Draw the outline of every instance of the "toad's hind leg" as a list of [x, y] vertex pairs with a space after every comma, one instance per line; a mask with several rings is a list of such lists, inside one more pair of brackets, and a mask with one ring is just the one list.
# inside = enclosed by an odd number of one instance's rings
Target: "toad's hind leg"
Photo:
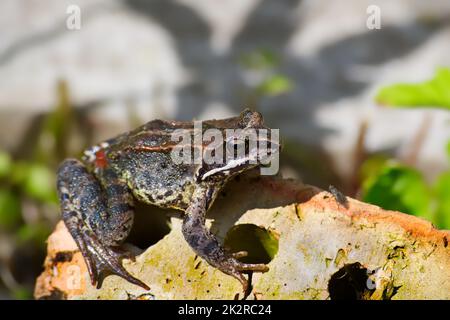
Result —
[[186, 240], [195, 252], [202, 258], [206, 260], [209, 264], [225, 273], [234, 277], [240, 281], [243, 286], [244, 293], [248, 294], [248, 280], [244, 277], [243, 272], [248, 271], [264, 272], [268, 271], [268, 267], [264, 264], [249, 264], [238, 261], [237, 258], [245, 256], [246, 252], [230, 253], [226, 252], [215, 237], [205, 225], [205, 218], [206, 212], [211, 203], [215, 190], [213, 186], [199, 186], [194, 193], [191, 204], [186, 211], [186, 215], [183, 221], [182, 230], [184, 236]]
[[77, 244], [86, 262], [90, 276], [92, 284], [100, 288], [104, 277], [109, 274], [115, 274], [127, 280], [148, 290], [148, 286], [131, 275], [121, 264], [121, 259], [125, 256], [119, 246], [127, 236], [132, 226], [133, 218], [133, 210], [132, 197], [126, 185], [115, 179], [112, 172], [105, 171], [101, 174], [107, 175], [101, 181], [108, 181], [106, 185], [102, 187], [96, 177], [87, 171], [82, 163], [74, 159], [68, 159], [62, 163], [58, 171], [57, 186], [63, 219], [67, 228]]

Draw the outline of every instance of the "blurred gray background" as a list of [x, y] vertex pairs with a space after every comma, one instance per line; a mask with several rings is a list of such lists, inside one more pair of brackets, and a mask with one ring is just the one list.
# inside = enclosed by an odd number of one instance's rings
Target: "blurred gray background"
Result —
[[[436, 67], [450, 65], [450, 1], [392, 0], [379, 1], [349, 0], [320, 1], [268, 0], [178, 0], [75, 1], [49, 0], [2, 0], [0, 4], [0, 146], [12, 150], [23, 137], [27, 127], [36, 115], [50, 110], [55, 104], [55, 83], [60, 79], [67, 81], [71, 100], [77, 108], [83, 108], [96, 127], [97, 139], [106, 138], [130, 127], [126, 114], [131, 107], [144, 123], [154, 118], [201, 119], [234, 115], [246, 105], [246, 94], [261, 75], [245, 69], [238, 62], [242, 55], [262, 48], [275, 53], [280, 61], [276, 68], [294, 82], [293, 91], [274, 97], [263, 97], [257, 106], [272, 127], [281, 128], [281, 135], [290, 141], [321, 148], [330, 156], [331, 163], [343, 178], [353, 170], [349, 160], [361, 121], [369, 120], [366, 148], [373, 151], [398, 147], [400, 154], [420, 124], [425, 112], [418, 110], [410, 111], [379, 109], [373, 102], [374, 93], [380, 86], [396, 82], [425, 80], [432, 76]], [[432, 114], [433, 123], [417, 165], [432, 175], [446, 164], [442, 146], [449, 135], [448, 114], [442, 111], [425, 111]], [[81, 30], [66, 29], [67, 8], [71, 3], [81, 7]], [[372, 4], [380, 6], [382, 29], [370, 30], [366, 27], [367, 7]], [[302, 172], [288, 172], [292, 175], [302, 176]]]

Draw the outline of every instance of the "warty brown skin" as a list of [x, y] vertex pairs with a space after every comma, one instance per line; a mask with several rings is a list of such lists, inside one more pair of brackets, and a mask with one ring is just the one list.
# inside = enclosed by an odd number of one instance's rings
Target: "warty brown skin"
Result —
[[[248, 264], [240, 262], [237, 258], [245, 256], [244, 252], [228, 253], [205, 225], [206, 214], [220, 190], [231, 177], [259, 165], [245, 162], [231, 169], [224, 170], [218, 165], [202, 163], [175, 164], [169, 154], [175, 144], [171, 139], [171, 134], [178, 129], [190, 130], [193, 134], [194, 122], [185, 122], [154, 120], [132, 131], [125, 133], [86, 150], [82, 161], [67, 158], [59, 167], [57, 178], [57, 186], [63, 220], [85, 258], [92, 284], [100, 288], [105, 275], [115, 274], [149, 291], [148, 285], [130, 274], [120, 263], [123, 257], [133, 258], [120, 247], [127, 237], [133, 224], [134, 204], [136, 200], [166, 208], [178, 209], [185, 213], [182, 228], [183, 235], [196, 254], [221, 271], [238, 279], [242, 283], [245, 293], [248, 288], [248, 282], [242, 273], [248, 271], [266, 272], [268, 268], [263, 264]], [[213, 127], [223, 132], [227, 129], [265, 129], [261, 114], [246, 109], [237, 117], [220, 120], [203, 121], [202, 131]], [[224, 148], [228, 147], [229, 141], [224, 140]], [[203, 142], [203, 150], [209, 145]]]

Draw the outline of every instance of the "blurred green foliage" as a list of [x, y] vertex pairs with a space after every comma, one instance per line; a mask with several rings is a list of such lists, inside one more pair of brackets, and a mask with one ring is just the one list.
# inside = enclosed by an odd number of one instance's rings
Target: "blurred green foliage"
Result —
[[450, 162], [450, 139], [449, 142], [447, 144], [446, 148], [447, 156]]
[[57, 199], [55, 191], [55, 176], [54, 171], [45, 166], [41, 164], [32, 163], [25, 167], [24, 173], [26, 173], [25, 177], [22, 182], [23, 187], [23, 191], [30, 197], [36, 200], [44, 202], [55, 203], [57, 202]]
[[363, 200], [367, 202], [375, 204], [388, 209], [395, 210], [431, 219], [432, 215], [430, 211], [431, 207], [432, 192], [419, 171], [409, 167], [400, 164], [394, 161], [387, 160], [383, 165], [370, 168], [371, 160], [369, 159], [364, 165], [367, 176], [364, 177], [362, 186], [363, 192]]
[[406, 83], [396, 84], [382, 88], [378, 93], [375, 100], [380, 104], [389, 106], [408, 107], [425, 107], [450, 109], [450, 69], [446, 68], [439, 68], [436, 72], [434, 79], [415, 84], [410, 84]]
[[74, 122], [72, 108], [69, 102], [68, 88], [62, 80], [57, 86], [58, 102], [53, 110], [44, 117], [35, 136], [36, 140], [31, 151], [27, 157], [21, 157], [0, 149], [0, 231], [13, 246], [10, 257], [2, 257], [9, 267], [1, 275], [0, 281], [8, 288], [10, 296], [17, 299], [27, 299], [32, 298], [32, 291], [34, 284], [34, 280], [40, 271], [41, 264], [45, 256], [45, 242], [59, 216], [55, 184], [56, 180], [56, 166], [61, 160], [69, 155], [68, 145], [70, 132], [70, 123]]
[[285, 76], [280, 74], [276, 74], [271, 76], [267, 78], [258, 85], [256, 91], [263, 95], [272, 96], [276, 96], [287, 92], [291, 90], [293, 86], [291, 81]]
[[12, 162], [11, 156], [6, 152], [4, 152], [0, 151], [0, 178], [2, 178], [8, 175], [11, 170]]
[[10, 230], [19, 225], [21, 220], [21, 210], [20, 203], [19, 199], [15, 193], [10, 190], [1, 187], [0, 192], [0, 226], [6, 229]]
[[75, 116], [70, 101], [68, 85], [63, 81], [59, 81], [57, 85], [58, 102], [52, 111], [46, 117], [39, 133], [39, 138], [35, 147], [33, 157], [36, 162], [45, 164], [46, 165], [57, 165], [60, 160], [64, 158], [70, 153], [69, 149], [70, 135]]
[[49, 226], [44, 223], [37, 223], [32, 225], [30, 224], [25, 224], [20, 227], [17, 232], [17, 239], [19, 243], [28, 243], [33, 242], [37, 245], [41, 245], [46, 242], [50, 231]]
[[254, 50], [248, 53], [243, 54], [240, 58], [239, 61], [242, 66], [248, 69], [259, 70], [265, 70], [277, 67], [280, 62], [280, 58], [273, 51], [263, 48], [259, 48], [261, 49]]
[[12, 291], [12, 296], [14, 299], [23, 300], [28, 300], [33, 298], [33, 296], [30, 291], [26, 288], [22, 287], [18, 287]]
[[421, 172], [414, 168], [409, 167], [393, 160], [387, 159], [382, 162], [378, 156], [368, 158], [361, 167], [362, 189], [362, 200], [366, 202], [374, 204], [386, 209], [395, 210], [411, 214], [425, 218], [432, 222], [439, 228], [446, 229], [450, 229], [450, 171], [446, 171], [440, 174], [434, 183], [427, 183]]
[[[373, 156], [365, 161], [359, 170], [362, 183], [362, 199], [367, 202], [375, 204], [387, 209], [396, 210], [426, 218], [432, 222], [439, 228], [450, 229], [450, 170], [441, 173], [433, 184], [427, 183], [423, 176], [418, 170], [382, 156]], [[399, 84], [382, 88], [376, 98], [378, 102], [396, 107], [415, 106], [437, 107], [446, 109], [450, 109], [450, 69], [441, 68], [437, 70], [436, 76], [432, 80], [417, 84]], [[450, 140], [446, 146], [448, 157], [450, 165]]]
[[239, 62], [245, 71], [258, 75], [259, 80], [251, 90], [250, 99], [250, 104], [256, 106], [261, 98], [277, 96], [288, 92], [292, 90], [294, 86], [292, 80], [290, 79], [279, 71], [281, 60], [274, 52], [267, 49], [261, 48], [262, 49], [257, 49], [245, 54], [240, 57]]
[[434, 186], [434, 193], [436, 200], [436, 225], [437, 225], [445, 229], [450, 229], [450, 170], [441, 174], [438, 178]]
[[[10, 154], [0, 150], [0, 232], [10, 239], [9, 243], [14, 244], [10, 251], [12, 255], [8, 257], [2, 256], [2, 259], [26, 261], [22, 264], [14, 264], [11, 270], [3, 271], [10, 273], [9, 279], [14, 279], [13, 273], [22, 274], [28, 272], [35, 276], [34, 272], [40, 266], [35, 264], [37, 255], [45, 253], [45, 241], [51, 231], [53, 221], [49, 220], [49, 213], [54, 213], [53, 217], [57, 216], [57, 200], [54, 186], [55, 182], [55, 175], [53, 170], [43, 164], [32, 161], [12, 161]], [[20, 280], [9, 280], [3, 281], [8, 288], [11, 297], [18, 299], [27, 299], [32, 298], [32, 283], [29, 275], [24, 283]], [[40, 264], [44, 257], [40, 257]], [[19, 249], [21, 245], [24, 249]]]

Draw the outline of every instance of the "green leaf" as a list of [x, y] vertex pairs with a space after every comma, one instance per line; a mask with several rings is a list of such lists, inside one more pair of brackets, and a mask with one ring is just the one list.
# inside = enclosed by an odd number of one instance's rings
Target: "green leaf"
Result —
[[387, 164], [389, 160], [390, 159], [383, 155], [375, 155], [368, 158], [368, 159], [364, 161], [359, 170], [359, 175], [361, 180], [364, 181], [371, 181], [374, 177], [378, 176]]
[[270, 77], [262, 82], [257, 88], [257, 92], [258, 92], [263, 95], [272, 96], [276, 96], [287, 92], [291, 90], [293, 86], [291, 80], [288, 78], [282, 75], [275, 75], [271, 77]]
[[440, 228], [450, 230], [450, 171], [448, 171], [443, 173], [439, 176], [437, 181], [434, 187], [435, 194], [437, 207], [435, 217], [436, 215], [436, 226]]
[[7, 189], [0, 189], [0, 226], [10, 229], [20, 224], [21, 218], [21, 210], [20, 201], [18, 197], [11, 191]]
[[33, 242], [40, 246], [45, 243], [46, 239], [50, 235], [51, 231], [50, 227], [42, 223], [37, 223], [33, 224], [25, 224], [20, 227], [17, 232], [18, 241], [22, 243]]
[[28, 174], [28, 170], [30, 166], [29, 162], [19, 160], [13, 164], [10, 176], [10, 179], [11, 183], [19, 185], [23, 183], [26, 178]]
[[47, 202], [57, 202], [55, 190], [55, 174], [46, 167], [38, 164], [33, 164], [27, 168], [26, 175], [23, 182], [23, 189], [26, 194], [31, 197], [37, 200]]
[[403, 107], [438, 107], [450, 110], [450, 69], [444, 68], [439, 68], [436, 73], [435, 77], [431, 80], [415, 84], [403, 83], [385, 87], [380, 90], [375, 98], [378, 103], [383, 105]]
[[18, 287], [12, 291], [12, 295], [15, 299], [20, 300], [29, 300], [33, 299], [33, 293], [31, 290], [24, 287]]
[[450, 140], [447, 144], [446, 149], [449, 162], [450, 160]]
[[377, 205], [385, 209], [395, 210], [423, 217], [430, 220], [433, 218], [430, 211], [431, 195], [430, 191], [420, 172], [411, 168], [406, 167], [395, 164], [389, 164], [380, 171], [379, 175], [371, 178], [363, 183], [363, 201]]
[[279, 57], [272, 51], [265, 49], [258, 49], [260, 50], [255, 50], [249, 53], [242, 55], [240, 59], [240, 64], [244, 66], [245, 68], [250, 69], [257, 70], [268, 69], [276, 67], [279, 63]]
[[2, 178], [6, 176], [11, 172], [12, 164], [12, 160], [10, 156], [7, 152], [1, 151], [0, 152], [0, 178]]

